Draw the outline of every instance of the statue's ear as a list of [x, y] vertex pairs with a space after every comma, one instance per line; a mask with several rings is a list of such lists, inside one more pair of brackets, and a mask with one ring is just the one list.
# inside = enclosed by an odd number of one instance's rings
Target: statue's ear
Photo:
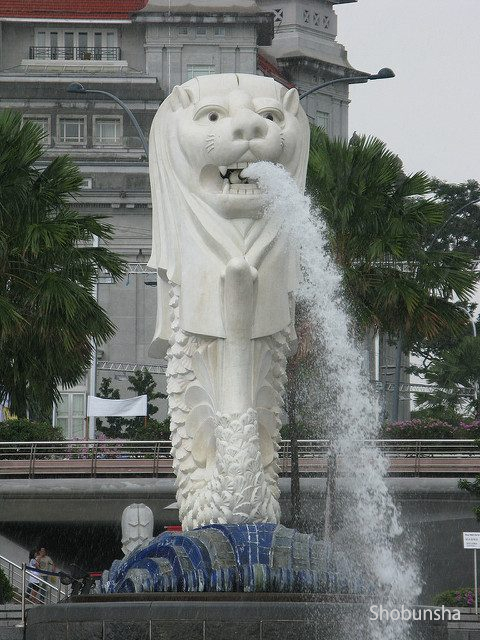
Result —
[[296, 88], [290, 88], [286, 93], [283, 98], [283, 105], [285, 110], [291, 113], [296, 116], [298, 111], [299, 105], [299, 96], [298, 92]]
[[170, 97], [171, 106], [173, 111], [176, 111], [181, 108], [186, 108], [192, 103], [192, 98], [190, 94], [186, 89], [178, 85], [174, 87]]

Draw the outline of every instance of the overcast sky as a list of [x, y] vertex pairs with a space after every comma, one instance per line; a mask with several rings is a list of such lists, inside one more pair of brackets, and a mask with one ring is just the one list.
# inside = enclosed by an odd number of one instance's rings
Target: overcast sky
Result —
[[480, 0], [360, 0], [356, 3], [335, 6], [338, 17], [338, 39], [348, 50], [350, 65], [372, 74], [382, 67], [391, 67], [397, 75], [394, 79], [380, 80], [350, 87], [351, 104], [349, 114], [350, 132], [373, 134], [386, 142], [389, 148], [401, 157], [408, 173], [419, 170], [452, 182], [461, 182], [471, 178], [480, 179]]

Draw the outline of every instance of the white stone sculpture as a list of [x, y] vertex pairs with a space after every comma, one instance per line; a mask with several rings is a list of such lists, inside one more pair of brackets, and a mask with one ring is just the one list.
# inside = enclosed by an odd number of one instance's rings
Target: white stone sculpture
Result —
[[156, 331], [149, 355], [167, 358], [167, 388], [171, 421], [171, 435], [180, 519], [185, 530], [211, 523], [279, 522], [278, 443], [287, 351], [295, 339], [293, 293], [299, 280], [297, 258], [275, 217], [263, 216], [263, 196], [255, 182], [247, 182], [241, 171], [253, 162], [264, 160], [281, 164], [294, 177], [300, 189], [304, 190], [310, 129], [296, 89], [288, 89], [271, 79], [255, 75], [226, 74], [197, 77], [176, 88], [161, 106], [153, 122], [150, 139], [150, 170], [153, 204], [153, 245], [150, 265], [158, 271], [158, 302]]
[[153, 538], [153, 532], [154, 518], [152, 510], [143, 503], [134, 503], [125, 508], [122, 514], [121, 524], [122, 528], [122, 552], [127, 555], [141, 544], [150, 540]]

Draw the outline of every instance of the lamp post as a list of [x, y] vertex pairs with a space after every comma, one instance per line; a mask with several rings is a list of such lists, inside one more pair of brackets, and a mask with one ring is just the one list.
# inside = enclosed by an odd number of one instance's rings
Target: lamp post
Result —
[[126, 112], [137, 132], [147, 157], [149, 152], [148, 147], [148, 143], [142, 130], [136, 118], [132, 112], [122, 100], [113, 94], [106, 91], [93, 89], [87, 89], [80, 83], [75, 82], [70, 84], [67, 89], [67, 92], [79, 94], [100, 94], [108, 97], [118, 104]]
[[360, 76], [355, 76], [339, 78], [322, 83], [306, 91], [299, 96], [300, 100], [317, 91], [331, 85], [339, 83], [356, 84], [361, 83], [365, 83], [371, 80], [382, 79], [386, 79], [395, 77], [395, 73], [389, 68], [382, 68], [375, 74], [367, 74]]
[[[118, 104], [126, 112], [138, 134], [147, 158], [149, 154], [148, 144], [144, 134], [136, 118], [132, 112], [121, 99], [107, 91], [86, 89], [81, 83], [72, 83], [67, 87], [67, 92], [79, 94], [98, 94], [105, 95]], [[97, 344], [92, 339], [92, 359], [89, 380], [90, 395], [95, 395], [96, 391]], [[86, 435], [87, 439], [93, 439], [95, 434], [95, 418], [90, 419], [86, 417]], [[96, 300], [98, 297], [98, 281], [93, 286], [92, 294]], [[98, 248], [98, 237], [94, 235], [93, 246]]]

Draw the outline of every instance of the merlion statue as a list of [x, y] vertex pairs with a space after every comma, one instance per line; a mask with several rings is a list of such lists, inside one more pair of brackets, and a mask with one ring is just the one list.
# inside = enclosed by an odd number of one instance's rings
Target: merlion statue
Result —
[[259, 160], [279, 163], [293, 176], [299, 188], [304, 190], [310, 129], [296, 89], [288, 89], [268, 77], [239, 74], [200, 76], [176, 87], [160, 107], [153, 122], [150, 137], [150, 170], [153, 204], [153, 244], [150, 265], [158, 271], [158, 303], [156, 332], [149, 352], [153, 357], [166, 358], [172, 447], [180, 518], [184, 531], [209, 524], [277, 523], [280, 517], [278, 479], [278, 444], [287, 352], [295, 340], [293, 294], [299, 279], [297, 256], [284, 235], [279, 220], [263, 214], [264, 197], [256, 183], [243, 176], [243, 170]]

